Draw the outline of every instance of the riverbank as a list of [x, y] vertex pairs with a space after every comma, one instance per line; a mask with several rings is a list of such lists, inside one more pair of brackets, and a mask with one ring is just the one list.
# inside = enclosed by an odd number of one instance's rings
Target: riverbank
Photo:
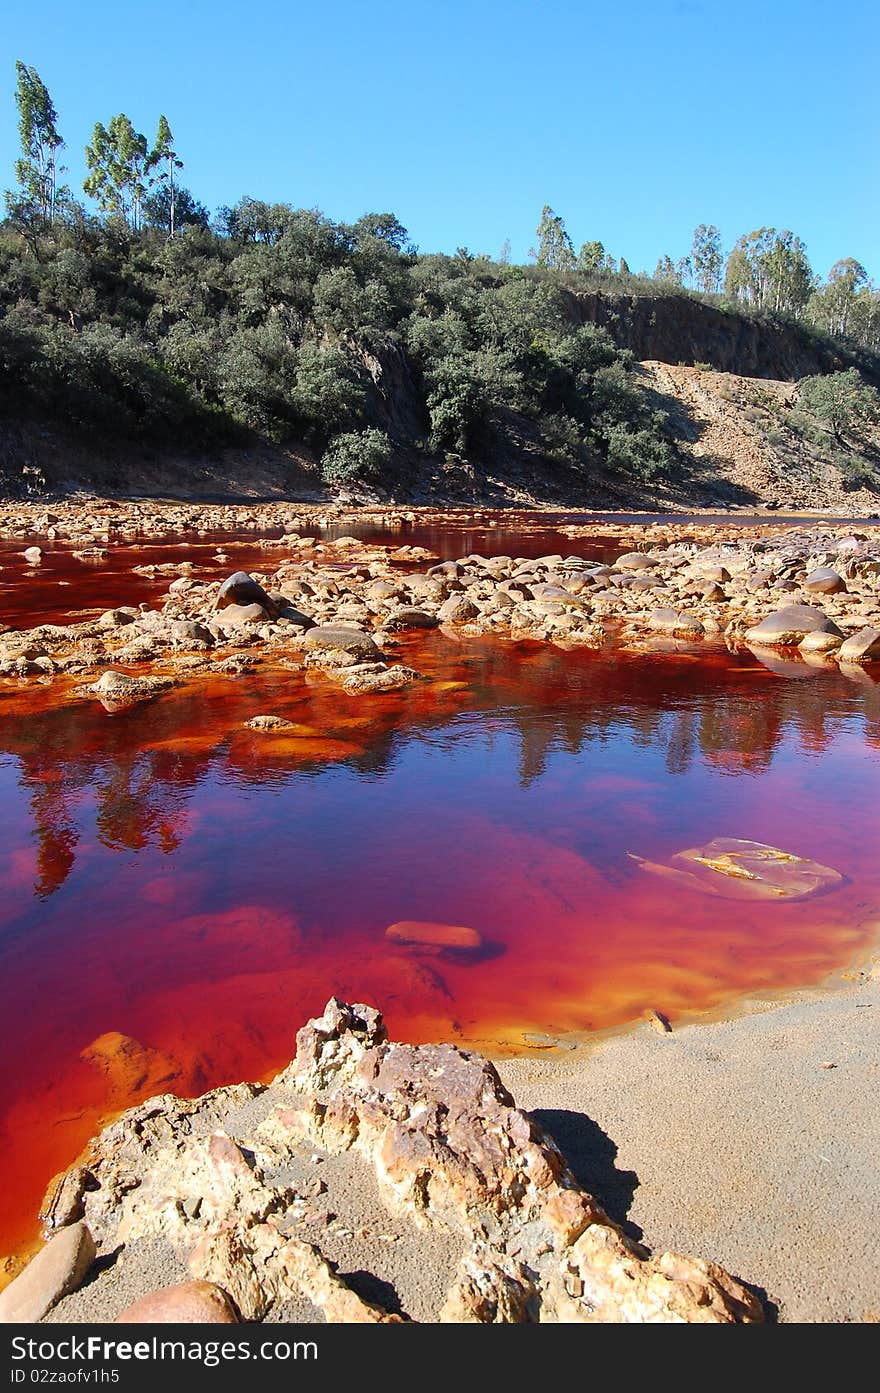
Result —
[[[378, 1075], [359, 1060], [382, 1055], [381, 1031], [351, 1044], [316, 1021], [299, 1036], [298, 1060], [263, 1093], [243, 1084], [219, 1090], [192, 1106], [161, 1098], [112, 1124], [86, 1153], [85, 1215], [107, 1259], [49, 1314], [52, 1321], [107, 1322], [155, 1291], [199, 1277], [231, 1294], [246, 1318], [267, 1320], [718, 1319], [756, 1318], [730, 1301], [739, 1281], [758, 1296], [764, 1318], [784, 1322], [864, 1322], [880, 1317], [880, 1290], [872, 1246], [880, 1208], [874, 1164], [880, 1133], [873, 1097], [880, 1044], [880, 983], [868, 968], [833, 989], [747, 1003], [732, 1017], [659, 1032], [648, 1023], [576, 1046], [549, 1043], [538, 1057], [498, 1060], [500, 1078], [533, 1121], [530, 1142], [473, 1055], [474, 1082], [450, 1047], [392, 1047]], [[601, 1205], [613, 1227], [593, 1208], [589, 1244], [544, 1215], [558, 1182], [540, 1178], [527, 1201], [510, 1199], [512, 1177], [521, 1164], [533, 1187], [538, 1154], [551, 1157], [555, 1141], [571, 1170], [562, 1183]], [[527, 1283], [511, 1257], [549, 1223], [565, 1271], [574, 1271], [572, 1242], [581, 1276], [559, 1296], [555, 1263], [543, 1259]], [[500, 1283], [508, 1295], [520, 1283], [537, 1297], [537, 1307], [493, 1307]], [[678, 1309], [678, 1281], [708, 1283], [715, 1296]], [[223, 1217], [238, 1235], [237, 1246], [218, 1252], [210, 1237]], [[283, 1234], [309, 1247], [293, 1257], [267, 1232], [284, 1213]], [[442, 1096], [445, 1121], [435, 1140], [427, 1094]], [[610, 1304], [584, 1308], [578, 1282]], [[619, 1304], [632, 1282], [635, 1264], [638, 1307]], [[623, 1246], [609, 1268], [603, 1254], [609, 1238]], [[489, 1213], [490, 1251], [474, 1237]], [[422, 1165], [430, 1154], [432, 1180], [422, 1189]], [[307, 1099], [316, 1085], [324, 1102], [316, 1112]], [[700, 1253], [700, 1261], [666, 1257], [667, 1253]], [[252, 1258], [259, 1239], [266, 1250], [257, 1268]], [[192, 1209], [188, 1186], [204, 1198]], [[664, 1298], [656, 1307], [658, 1270]]]

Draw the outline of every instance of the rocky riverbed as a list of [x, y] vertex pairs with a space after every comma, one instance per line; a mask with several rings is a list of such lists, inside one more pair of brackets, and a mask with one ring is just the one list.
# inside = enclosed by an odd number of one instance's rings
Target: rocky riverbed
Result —
[[[350, 695], [397, 690], [421, 679], [420, 674], [393, 656], [402, 633], [441, 627], [447, 634], [545, 642], [561, 646], [665, 647], [714, 641], [770, 654], [787, 649], [795, 660], [853, 670], [880, 660], [880, 534], [872, 529], [812, 523], [801, 527], [678, 524], [562, 526], [573, 551], [534, 557], [471, 554], [441, 562], [418, 545], [368, 544], [344, 535], [323, 543], [302, 531], [316, 520], [273, 505], [251, 512], [170, 508], [161, 515], [128, 507], [77, 520], [52, 513], [8, 514], [0, 526], [25, 538], [41, 529], [88, 550], [122, 537], [219, 526], [281, 531], [264, 539], [265, 565], [218, 580], [187, 560], [137, 568], [169, 577], [167, 592], [158, 604], [121, 605], [78, 623], [9, 630], [0, 637], [0, 675], [15, 679], [90, 678], [76, 686], [74, 695], [119, 705], [150, 697], [196, 673], [245, 670], [256, 662], [275, 662], [320, 672]], [[578, 538], [598, 534], [621, 548], [614, 562], [599, 565], [577, 554]], [[26, 548], [39, 585], [39, 545]]]

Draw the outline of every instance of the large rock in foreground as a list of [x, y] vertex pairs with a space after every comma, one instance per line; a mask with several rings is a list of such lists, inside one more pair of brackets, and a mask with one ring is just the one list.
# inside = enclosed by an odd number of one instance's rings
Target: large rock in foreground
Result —
[[711, 1262], [667, 1252], [657, 1255], [627, 1237], [575, 1178], [558, 1147], [531, 1117], [517, 1109], [492, 1064], [477, 1054], [448, 1045], [411, 1046], [389, 1042], [378, 1011], [332, 999], [322, 1015], [298, 1032], [296, 1059], [267, 1087], [238, 1085], [190, 1102], [165, 1094], [129, 1111], [97, 1137], [86, 1158], [81, 1203], [102, 1255], [143, 1238], [169, 1242], [195, 1279], [219, 1286], [245, 1319], [257, 1319], [305, 1297], [330, 1321], [387, 1322], [402, 1319], [353, 1289], [321, 1249], [323, 1227], [307, 1224], [307, 1189], [297, 1193], [296, 1159], [321, 1149], [328, 1174], [337, 1156], [377, 1188], [388, 1222], [452, 1237], [461, 1256], [458, 1270], [430, 1318], [458, 1322], [751, 1322], [763, 1319], [759, 1302], [744, 1286]]

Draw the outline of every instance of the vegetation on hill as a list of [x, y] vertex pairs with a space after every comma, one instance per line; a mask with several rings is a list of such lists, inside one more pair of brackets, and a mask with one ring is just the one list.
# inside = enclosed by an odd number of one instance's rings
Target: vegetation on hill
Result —
[[[182, 163], [164, 115], [152, 145], [123, 113], [96, 125], [87, 149], [85, 191], [98, 207], [91, 213], [63, 185], [57, 113], [36, 70], [18, 63], [17, 101], [22, 151], [0, 232], [0, 409], [8, 416], [53, 420], [85, 436], [207, 446], [255, 432], [276, 442], [305, 444], [332, 485], [371, 483], [392, 465], [417, 473], [420, 455], [453, 463], [527, 453], [587, 473], [596, 466], [645, 481], [667, 474], [675, 462], [668, 420], [631, 374], [632, 358], [605, 330], [572, 317], [568, 291], [593, 287], [685, 289], [687, 280], [704, 295], [721, 290], [722, 260], [717, 229], [698, 228], [690, 260], [660, 263], [654, 280], [635, 277], [594, 241], [575, 253], [562, 219], [545, 207], [532, 266], [511, 265], [507, 250], [496, 260], [461, 249], [454, 255], [419, 255], [396, 216], [370, 213], [351, 224], [336, 223], [320, 212], [245, 198], [213, 217], [179, 181]], [[856, 263], [817, 288], [798, 239], [770, 230], [739, 241], [727, 263], [726, 292], [754, 312], [801, 313], [825, 328], [880, 342], [879, 298]]]

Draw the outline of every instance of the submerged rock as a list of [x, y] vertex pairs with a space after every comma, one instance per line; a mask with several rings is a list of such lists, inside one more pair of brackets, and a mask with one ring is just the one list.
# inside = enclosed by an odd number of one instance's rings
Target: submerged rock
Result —
[[399, 921], [389, 926], [385, 932], [386, 937], [400, 943], [443, 948], [466, 949], [475, 949], [482, 945], [482, 937], [477, 930], [468, 926], [426, 921]]
[[842, 884], [843, 876], [832, 868], [763, 843], [735, 838], [717, 838], [702, 846], [673, 854], [668, 863], [652, 863], [630, 852], [630, 857], [644, 870], [704, 893], [731, 899], [801, 899]]

